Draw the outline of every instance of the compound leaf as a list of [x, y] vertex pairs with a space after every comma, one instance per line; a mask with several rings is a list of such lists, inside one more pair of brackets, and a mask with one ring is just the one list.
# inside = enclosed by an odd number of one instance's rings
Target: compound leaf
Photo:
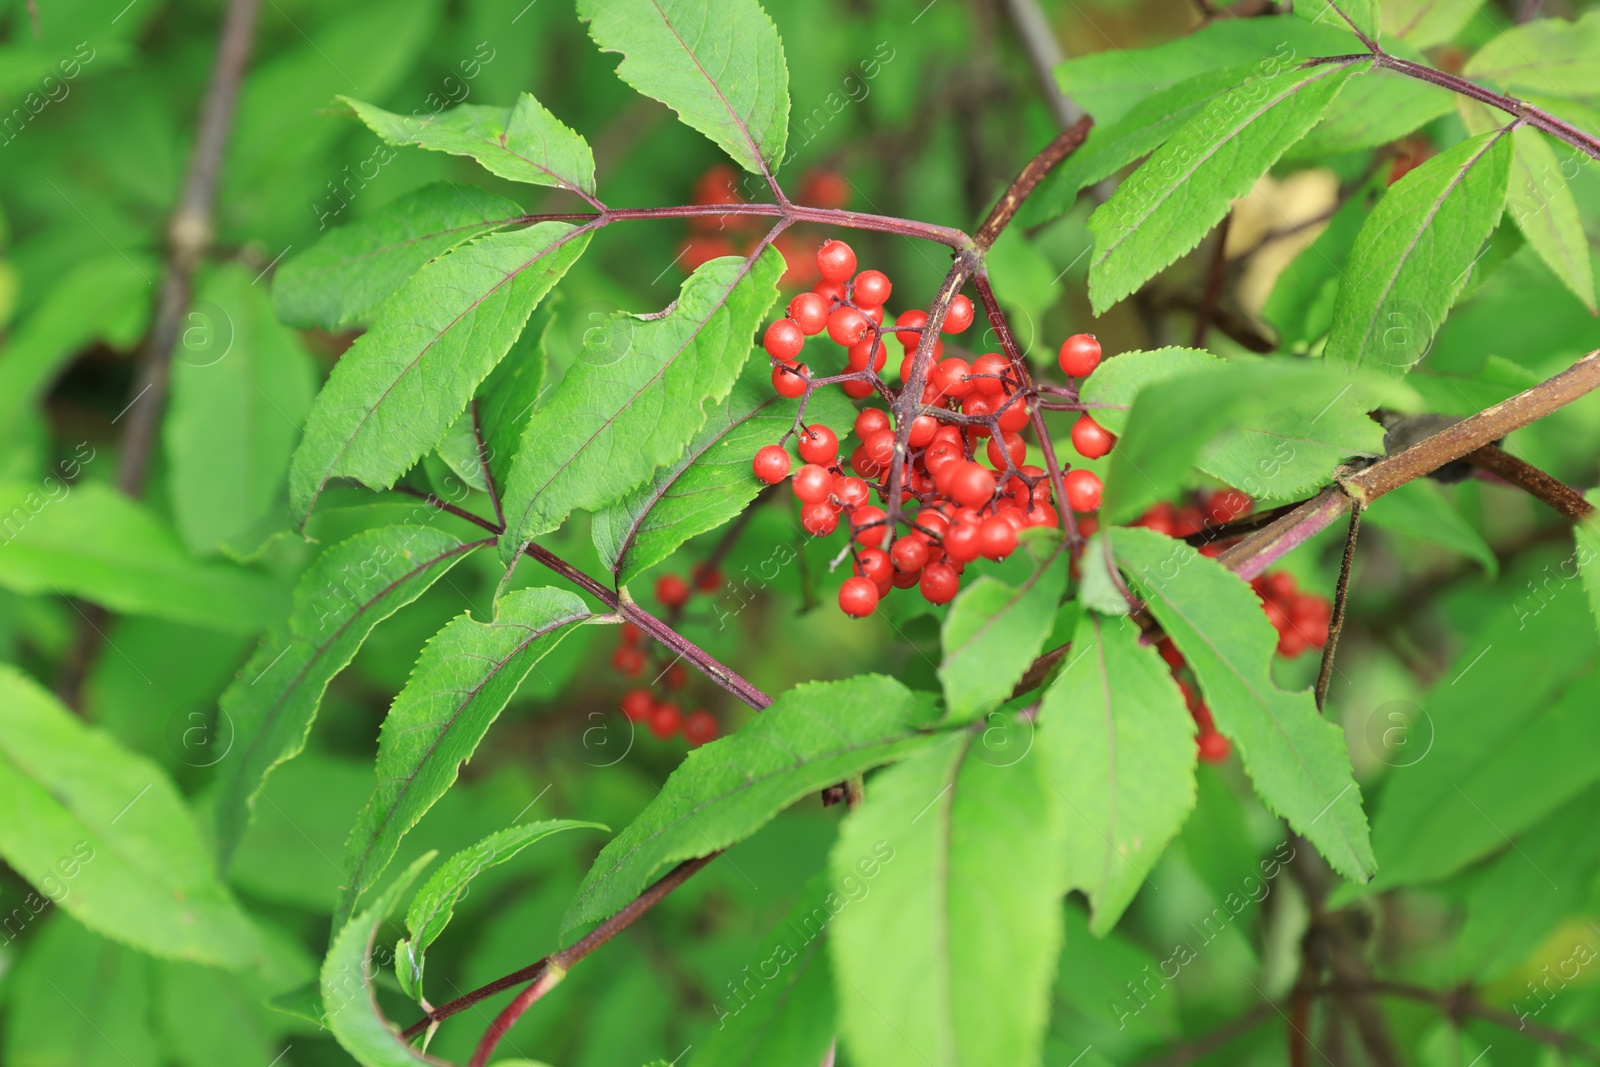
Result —
[[609, 917], [675, 862], [709, 854], [746, 837], [800, 798], [875, 766], [901, 759], [927, 743], [917, 726], [928, 716], [924, 702], [893, 678], [865, 675], [838, 682], [804, 684], [784, 694], [739, 732], [692, 750], [647, 808], [600, 853], [569, 908], [563, 928]]
[[423, 267], [384, 305], [372, 327], [343, 355], [314, 404], [291, 469], [291, 511], [303, 523], [328, 479], [354, 477], [371, 488], [386, 488], [439, 442], [480, 384], [515, 341], [532, 310], [586, 248], [589, 233], [561, 223], [543, 223], [523, 230], [485, 236]]
[[1370, 880], [1376, 868], [1368, 827], [1341, 728], [1323, 719], [1310, 691], [1283, 692], [1271, 680], [1270, 667], [1277, 639], [1251, 587], [1227, 569], [1181, 541], [1139, 528], [1117, 528], [1113, 534], [1114, 553], [1121, 567], [1196, 674], [1219, 731], [1234, 743], [1262, 801], [1317, 847], [1335, 869], [1353, 881]]
[[450, 788], [492, 724], [530, 671], [559, 644], [571, 625], [590, 617], [583, 600], [574, 593], [546, 587], [513, 591], [497, 601], [493, 620], [479, 623], [469, 613], [458, 616], [427, 642], [405, 687], [395, 699], [381, 729], [376, 767], [377, 785], [351, 831], [345, 849], [345, 884], [334, 912], [336, 926], [351, 913], [366, 890], [383, 874], [404, 836]]
[[233, 748], [220, 764], [217, 806], [219, 848], [225, 863], [247, 827], [253, 802], [271, 769], [301, 752], [326, 685], [353, 657], [377, 623], [414, 600], [463, 557], [493, 539], [469, 543], [425, 526], [395, 526], [365, 532], [325, 550], [300, 578], [288, 619], [267, 637], [220, 699], [221, 710], [236, 734]]

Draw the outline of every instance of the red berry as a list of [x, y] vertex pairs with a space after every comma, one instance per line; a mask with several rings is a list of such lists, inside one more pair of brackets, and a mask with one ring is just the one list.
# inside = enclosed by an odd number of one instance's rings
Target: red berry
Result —
[[1321, 649], [1326, 645], [1331, 624], [1332, 606], [1329, 601], [1314, 595], [1303, 595], [1295, 599], [1290, 614], [1294, 628], [1312, 648]]
[[1253, 506], [1253, 502], [1249, 496], [1235, 489], [1228, 489], [1211, 494], [1206, 501], [1204, 510], [1210, 522], [1220, 525], [1231, 522], [1249, 513]]
[[1146, 528], [1169, 537], [1173, 536], [1175, 532], [1175, 510], [1170, 503], [1163, 501], [1151, 506], [1146, 512], [1134, 525]]
[[880, 547], [889, 531], [889, 527], [884, 521], [887, 515], [882, 509], [869, 505], [856, 508], [850, 519], [857, 543], [865, 547]]
[[1185, 660], [1170, 638], [1163, 637], [1157, 644], [1157, 649], [1162, 659], [1173, 670], [1181, 670], [1185, 665]]
[[889, 297], [892, 287], [891, 282], [885, 274], [876, 270], [865, 270], [856, 276], [853, 285], [854, 302], [859, 306], [883, 307]]
[[983, 553], [980, 541], [980, 524], [963, 522], [952, 525], [945, 534], [943, 540], [943, 547], [949, 559], [959, 565], [976, 559]]
[[920, 572], [927, 563], [929, 554], [927, 542], [919, 534], [909, 534], [896, 539], [890, 551], [890, 557], [896, 570], [907, 573]]
[[809, 463], [802, 466], [795, 474], [792, 485], [796, 497], [806, 504], [825, 503], [834, 490], [835, 476], [820, 464]]
[[619, 628], [619, 635], [623, 644], [636, 645], [640, 643], [644, 632], [635, 624], [630, 621], [624, 621]]
[[971, 300], [963, 295], [957, 295], [950, 304], [942, 328], [942, 332], [951, 334], [963, 332], [971, 325], [974, 319], [974, 309]]
[[825, 328], [830, 310], [830, 304], [827, 298], [814, 292], [803, 292], [794, 297], [789, 304], [787, 310], [788, 316], [799, 328], [806, 337], [820, 333]]
[[1231, 745], [1227, 738], [1214, 731], [1202, 732], [1197, 740], [1199, 758], [1209, 763], [1219, 763], [1225, 761], [1228, 757], [1231, 749]]
[[[1013, 432], [1006, 432], [999, 436], [991, 438], [987, 446], [986, 453], [990, 463], [997, 471], [1007, 469], [1006, 457], [1008, 452], [1012, 465], [1020, 468], [1026, 457], [1027, 445], [1019, 435]], [[1018, 483], [1026, 490], [1026, 483]]]
[[1072, 427], [1071, 440], [1076, 450], [1085, 458], [1094, 459], [1102, 457], [1110, 452], [1115, 442], [1115, 436], [1101, 426], [1089, 414], [1083, 414]]
[[920, 590], [925, 599], [934, 604], [943, 604], [951, 601], [959, 590], [960, 577], [952, 566], [942, 563], [931, 563], [923, 570], [920, 580]]
[[692, 572], [694, 580], [694, 588], [698, 591], [705, 593], [715, 592], [721, 584], [722, 576], [720, 570], [714, 567], [707, 568], [703, 566], [699, 566]]
[[880, 468], [887, 469], [893, 457], [896, 444], [895, 434], [887, 429], [875, 433], [863, 441], [863, 450], [867, 459]]
[[827, 324], [827, 331], [830, 339], [843, 346], [853, 345], [865, 337], [871, 325], [866, 316], [859, 310], [846, 306], [836, 308], [830, 313]]
[[799, 435], [798, 451], [803, 461], [830, 467], [837, 459], [839, 451], [838, 437], [831, 428], [821, 424], [813, 424]]
[[812, 169], [803, 174], [799, 198], [803, 204], [841, 210], [848, 205], [850, 198], [850, 182], [836, 170]]
[[1004, 513], [988, 517], [978, 528], [980, 553], [990, 559], [999, 560], [1005, 558], [1017, 547], [1017, 532]]
[[838, 598], [839, 606], [844, 613], [855, 618], [861, 618], [871, 614], [877, 607], [880, 597], [877, 587], [869, 578], [857, 576], [847, 579], [840, 588]]
[[865, 408], [857, 414], [854, 424], [854, 431], [859, 439], [864, 440], [874, 433], [891, 428], [888, 414], [880, 408]]
[[909, 351], [915, 349], [920, 341], [920, 331], [926, 324], [928, 317], [925, 311], [914, 309], [902, 313], [896, 318], [895, 326], [908, 328], [903, 330], [897, 330], [896, 335], [903, 347]]
[[966, 396], [973, 391], [973, 383], [966, 378], [971, 372], [971, 367], [966, 361], [957, 357], [952, 357], [942, 361], [932, 369], [930, 380], [936, 384], [941, 395], [948, 398], [959, 399]]
[[646, 655], [640, 648], [627, 645], [619, 645], [612, 654], [611, 662], [614, 669], [625, 676], [635, 676], [642, 672], [646, 664]]
[[870, 497], [869, 487], [860, 477], [846, 476], [838, 479], [835, 486], [835, 494], [842, 506], [854, 508], [858, 508], [866, 504]]
[[874, 372], [881, 372], [886, 364], [887, 351], [881, 339], [875, 334], [866, 337], [850, 346], [847, 351], [847, 368], [852, 371], [860, 371], [866, 369], [870, 360]]
[[688, 583], [681, 577], [675, 574], [665, 574], [656, 581], [655, 592], [657, 600], [666, 608], [678, 608], [687, 603], [691, 592]]
[[1028, 508], [1024, 517], [1027, 526], [1032, 527], [1041, 526], [1058, 527], [1060, 520], [1057, 510], [1047, 502], [1038, 501]]
[[[972, 374], [977, 375], [1004, 375], [1010, 368], [1010, 361], [1003, 355], [996, 353], [988, 353], [979, 356], [972, 362]], [[976, 391], [994, 395], [998, 395], [1005, 391], [1005, 382], [999, 377], [977, 377], [972, 383]]]
[[894, 573], [894, 568], [889, 554], [880, 548], [865, 548], [858, 553], [853, 566], [854, 573], [867, 578], [877, 585], [882, 585], [891, 581]]
[[719, 732], [715, 718], [706, 710], [694, 710], [684, 720], [682, 726], [683, 734], [691, 747], [696, 747], [714, 740]]
[[662, 683], [665, 688], [671, 690], [681, 689], [688, 682], [688, 672], [682, 663], [674, 662], [668, 666], [662, 674]]
[[817, 267], [823, 279], [844, 284], [856, 271], [857, 261], [856, 256], [850, 245], [838, 240], [828, 240], [818, 250], [816, 255]]
[[780, 360], [787, 361], [794, 359], [803, 348], [805, 336], [800, 326], [786, 318], [777, 320], [770, 324], [765, 333], [763, 341], [763, 349], [772, 357]]
[[1029, 413], [1026, 401], [1022, 398], [1018, 398], [1008, 403], [1002, 401], [996, 422], [999, 430], [1005, 433], [1017, 433], [1029, 422]]
[[1297, 657], [1309, 648], [1309, 643], [1294, 626], [1291, 618], [1279, 635], [1279, 639], [1276, 650], [1279, 655], [1288, 658]]
[[805, 505], [801, 510], [801, 525], [812, 536], [826, 536], [832, 534], [838, 525], [838, 513], [830, 503], [824, 502]]
[[731, 242], [720, 236], [697, 234], [687, 238], [680, 244], [680, 254], [676, 262], [682, 269], [692, 272], [711, 260], [737, 254]]
[[1064, 373], [1071, 377], [1078, 378], [1087, 377], [1099, 364], [1102, 352], [1100, 344], [1091, 334], [1078, 334], [1070, 337], [1063, 343], [1059, 351], [1059, 364]]
[[673, 736], [681, 726], [682, 714], [678, 704], [664, 701], [654, 706], [649, 719], [649, 729], [655, 737], [665, 740]]
[[624, 693], [620, 702], [620, 708], [625, 717], [632, 722], [643, 722], [649, 717], [655, 706], [654, 697], [648, 689], [640, 688], [633, 688]]
[[990, 472], [975, 462], [966, 461], [951, 474], [948, 495], [962, 505], [975, 508], [987, 503], [991, 500], [994, 494], [995, 482]]
[[843, 283], [824, 279], [812, 286], [811, 291], [827, 300], [831, 309], [834, 304], [844, 302], [846, 294]]
[[938, 427], [938, 421], [931, 415], [919, 415], [913, 420], [908, 435], [908, 444], [914, 448], [924, 448], [933, 440]]
[[1076, 512], [1095, 512], [1100, 506], [1103, 486], [1099, 477], [1089, 470], [1075, 469], [1066, 473], [1064, 477], [1064, 488], [1069, 506]]
[[790, 399], [797, 399], [805, 394], [808, 383], [809, 368], [803, 363], [784, 363], [774, 367], [772, 373], [773, 388], [778, 395]]
[[757, 451], [752, 462], [752, 468], [757, 479], [768, 485], [777, 484], [789, 475], [791, 467], [791, 460], [787, 451], [780, 445], [767, 445]]
[[[961, 406], [963, 413], [978, 418], [984, 418], [993, 415], [1003, 401], [1002, 397], [981, 393], [975, 393], [964, 398]], [[988, 425], [975, 425], [968, 428], [979, 436], [987, 436], [990, 432]]]

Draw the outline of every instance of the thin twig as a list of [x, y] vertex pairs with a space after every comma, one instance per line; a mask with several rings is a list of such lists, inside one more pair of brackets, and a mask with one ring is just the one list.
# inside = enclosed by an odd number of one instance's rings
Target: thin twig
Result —
[[1202, 295], [1197, 309], [1193, 332], [1192, 347], [1198, 349], [1204, 348], [1207, 336], [1220, 299], [1226, 271], [1226, 250], [1232, 215], [1230, 210], [1216, 229], [1215, 244]]
[[1069, 127], [1084, 117], [1084, 109], [1060, 90], [1054, 71], [1064, 61], [1065, 57], [1047, 18], [1037, 0], [1006, 0], [1006, 9], [1029, 61], [1041, 94], [1061, 127]]
[[1478, 468], [1489, 472], [1522, 489], [1545, 503], [1573, 522], [1581, 522], [1595, 515], [1595, 508], [1578, 492], [1534, 465], [1511, 455], [1496, 445], [1488, 444], [1461, 457], [1464, 461]]
[[1327, 637], [1324, 647], [1315, 690], [1316, 707], [1320, 710], [1324, 707], [1331, 678], [1335, 652], [1344, 621], [1349, 586], [1363, 506], [1358, 502], [1353, 502], [1350, 519]]

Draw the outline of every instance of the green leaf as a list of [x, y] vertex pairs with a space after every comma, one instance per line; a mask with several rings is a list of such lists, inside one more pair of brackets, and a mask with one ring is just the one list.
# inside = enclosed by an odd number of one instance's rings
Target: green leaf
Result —
[[[793, 425], [799, 402], [777, 396], [772, 390], [769, 366], [760, 360], [748, 360], [727, 399], [710, 408], [706, 423], [678, 460], [657, 470], [649, 482], [619, 501], [594, 513], [591, 533], [602, 563], [624, 585], [669, 556], [691, 538], [729, 522], [753, 502], [764, 486], [751, 474], [751, 459], [759, 448], [780, 439]], [[849, 427], [855, 411], [847, 398], [831, 390], [818, 390], [807, 405], [807, 423]], [[796, 436], [787, 446], [792, 458], [798, 461]]]
[[1401, 375], [1422, 359], [1467, 278], [1479, 248], [1494, 229], [1504, 207], [1513, 143], [1499, 131], [1469, 139], [1425, 162], [1391, 186], [1364, 224], [1345, 269], [1325, 353], [1327, 359]]
[[415, 599], [467, 554], [493, 539], [467, 543], [445, 533], [419, 526], [393, 526], [365, 532], [325, 550], [299, 579], [289, 617], [267, 637], [220, 699], [221, 710], [234, 729], [234, 747], [220, 763], [217, 805], [218, 842], [224, 865], [247, 826], [254, 800], [271, 769], [301, 752], [326, 685], [349, 661], [379, 622]]
[[1357, 60], [1295, 69], [1252, 80], [1210, 101], [1158, 150], [1087, 221], [1097, 243], [1089, 274], [1091, 300], [1097, 315], [1140, 287], [1145, 281], [1189, 251], [1227, 214], [1231, 201], [1246, 194], [1283, 152], [1312, 128], [1340, 90]]
[[1260, 314], [1278, 333], [1280, 346], [1287, 348], [1303, 343], [1309, 344], [1325, 334], [1332, 322], [1333, 309], [1344, 267], [1371, 206], [1369, 192], [1361, 190], [1346, 198], [1329, 220], [1327, 228], [1293, 259], [1279, 276]]
[[[157, 1067], [168, 1062], [152, 1025], [153, 980], [157, 962], [100, 937], [69, 920], [47, 922], [27, 944], [13, 973], [8, 973], [8, 1024], [4, 1040], [4, 1061], [13, 1067]], [[18, 933], [14, 920], [9, 935]]]
[[275, 273], [272, 290], [274, 312], [289, 325], [335, 329], [370, 320], [381, 304], [424, 264], [464, 243], [514, 221], [522, 213], [515, 203], [472, 186], [437, 181], [400, 196], [369, 216], [333, 230], [305, 252], [287, 259]]
[[[1574, 527], [1576, 545], [1574, 557], [1579, 569], [1584, 587], [1587, 591], [1589, 602], [1595, 623], [1600, 627], [1600, 516], [1592, 516]], [[1592, 505], [1600, 508], [1600, 490], [1592, 490], [1584, 497]]]
[[586, 248], [589, 233], [561, 223], [543, 223], [524, 230], [488, 235], [423, 267], [382, 308], [371, 329], [343, 355], [314, 404], [291, 470], [291, 511], [303, 524], [327, 480], [340, 477], [354, 478], [373, 488], [386, 488], [439, 442], [480, 384], [515, 341], [532, 310]]
[[1497, 576], [1499, 563], [1491, 547], [1445, 496], [1441, 487], [1427, 479], [1418, 479], [1384, 495], [1363, 512], [1362, 520], [1382, 528], [1393, 530], [1445, 547], [1479, 562], [1491, 578]]
[[345, 848], [345, 886], [334, 912], [336, 926], [354, 910], [362, 894], [378, 881], [397, 851], [401, 839], [455, 783], [460, 767], [471, 758], [486, 732], [531, 670], [560, 643], [571, 625], [591, 616], [582, 599], [572, 592], [534, 587], [509, 593], [496, 603], [493, 620], [479, 623], [468, 613], [456, 617], [426, 644], [402, 693], [395, 698], [380, 732], [375, 792], [356, 819]]
[[867, 1067], [896, 1067], [917, 1063], [1004, 1067], [1039, 1063], [1061, 933], [1060, 860], [1047, 843], [1053, 839], [1056, 808], [1047, 785], [1042, 754], [998, 758], [983, 745], [984, 733], [967, 728], [948, 736], [870, 782], [865, 802], [845, 820], [830, 858], [836, 888], [855, 878], [862, 860], [879, 860], [882, 868], [867, 894], [839, 910], [829, 944], [838, 988], [841, 1037], [854, 1062]]
[[574, 509], [595, 510], [615, 502], [650, 478], [655, 469], [675, 462], [709, 418], [706, 405], [726, 398], [752, 349], [754, 332], [777, 296], [776, 283], [784, 268], [782, 256], [770, 246], [754, 263], [728, 256], [707, 262], [685, 281], [677, 301], [658, 316], [613, 315], [585, 336], [583, 353], [529, 420], [504, 492], [508, 535], [502, 539], [501, 559], [509, 565], [531, 539], [558, 527]]
[[1118, 529], [1112, 533], [1117, 562], [1196, 674], [1219, 731], [1234, 743], [1262, 801], [1314, 844], [1336, 870], [1355, 882], [1370, 879], [1376, 866], [1358, 786], [1354, 781], [1342, 729], [1321, 717], [1310, 691], [1284, 692], [1272, 682], [1270, 670], [1277, 638], [1249, 584], [1184, 543], [1144, 529]]
[[1015, 588], [992, 575], [983, 575], [966, 586], [951, 605], [942, 629], [943, 659], [938, 670], [944, 691], [951, 724], [977, 720], [1007, 700], [1048, 637], [1067, 581], [1067, 558], [1057, 537], [1029, 538], [1022, 543], [1036, 565], [1035, 572]]
[[750, 173], [775, 173], [783, 160], [789, 117], [788, 73], [783, 46], [773, 22], [754, 0], [579, 0], [578, 17], [590, 24], [590, 34], [601, 50], [624, 54], [616, 73], [637, 91], [667, 104], [687, 124], [707, 136]]
[[1020, 225], [1030, 229], [1054, 218], [1071, 208], [1080, 189], [1106, 179], [1131, 162], [1157, 149], [1212, 99], [1246, 82], [1259, 66], [1254, 63], [1205, 70], [1188, 79], [1162, 89], [1134, 105], [1127, 115], [1115, 123], [1094, 126], [1084, 144], [1051, 173], [1042, 187], [1025, 201], [1017, 220]]
[[[1588, 241], [1574, 196], [1555, 153], [1540, 131], [1524, 126], [1512, 132], [1513, 150], [1507, 206], [1510, 216], [1546, 265], [1595, 314], [1597, 309], [1592, 265]], [[1481, 134], [1498, 128], [1495, 115], [1487, 106], [1461, 96], [1457, 105], [1470, 133]]]
[[1560, 97], [1588, 98], [1596, 95], [1596, 86], [1600, 84], [1600, 11], [1592, 11], [1572, 22], [1554, 18], [1536, 20], [1510, 28], [1481, 48], [1467, 63], [1462, 72], [1469, 78], [1487, 80], [1509, 89], [1519, 89]]
[[1379, 0], [1299, 0], [1293, 5], [1295, 14], [1312, 22], [1344, 28], [1353, 28], [1376, 41], [1379, 36]]
[[[173, 535], [148, 509], [106, 485], [85, 480], [71, 485], [52, 476], [37, 484], [0, 484], [0, 586], [25, 594], [78, 596], [122, 613], [157, 617], [230, 632], [250, 633], [261, 630], [282, 613], [283, 597], [276, 583], [256, 573], [226, 563], [196, 563]], [[83, 467], [99, 459], [91, 445], [78, 448], [75, 461]]]
[[1195, 724], [1173, 679], [1154, 647], [1140, 647], [1138, 628], [1125, 619], [1105, 619], [1088, 611], [1080, 622], [1068, 652], [1069, 664], [1045, 693], [1040, 709], [1038, 739], [1051, 787], [1062, 806], [1060, 817], [1066, 886], [1083, 891], [1093, 908], [1091, 931], [1101, 937], [1110, 932], [1195, 804]]
[[752, 970], [763, 978], [758, 989], [740, 988], [738, 996], [712, 1005], [719, 1024], [698, 1041], [688, 1067], [815, 1067], [823, 1063], [833, 1040], [836, 1013], [835, 996], [824, 951], [834, 912], [872, 891], [872, 883], [883, 868], [875, 856], [859, 857], [851, 881], [836, 893], [827, 872], [820, 872], [809, 881], [783, 921], [760, 944]]
[[837, 682], [804, 684], [786, 693], [738, 732], [692, 750], [646, 809], [600, 853], [567, 912], [563, 929], [612, 916], [668, 867], [682, 860], [703, 856], [747, 837], [796, 800], [867, 769], [905, 757], [927, 743], [917, 727], [927, 718], [927, 703], [890, 677], [865, 675]]
[[254, 958], [260, 947], [252, 925], [219, 881], [197, 826], [182, 797], [158, 765], [127, 750], [102, 731], [87, 726], [36, 683], [11, 666], [0, 666], [0, 811], [0, 857], [61, 908], [93, 930], [153, 955], [230, 967], [240, 967]]
[[1397, 38], [1416, 49], [1426, 49], [1453, 40], [1480, 9], [1485, 0], [1381, 0], [1381, 21], [1384, 34], [1392, 40]]
[[465, 896], [473, 879], [485, 870], [508, 861], [529, 845], [562, 831], [579, 828], [610, 829], [602, 824], [569, 820], [546, 820], [515, 826], [496, 832], [454, 855], [424, 883], [412, 900], [407, 911], [407, 926], [410, 936], [396, 945], [396, 973], [404, 992], [414, 1000], [421, 1001], [426, 950], [442, 933], [453, 917], [455, 904]]
[[1087, 401], [1117, 406], [1095, 410], [1096, 418], [1121, 436], [1110, 460], [1101, 515], [1109, 522], [1126, 522], [1188, 482], [1191, 464], [1258, 499], [1289, 499], [1326, 483], [1342, 458], [1382, 454], [1382, 430], [1366, 413], [1382, 401], [1406, 407], [1415, 405], [1411, 391], [1372, 375], [1351, 375], [1343, 368], [1316, 362], [1242, 358], [1225, 362], [1195, 350], [1167, 349], [1148, 353], [1127, 353], [1107, 362], [1089, 379], [1083, 395]]
[[[563, 293], [558, 289], [534, 314], [511, 350], [480, 387], [476, 401], [478, 418], [490, 469], [497, 486], [505, 487], [524, 432], [549, 376], [548, 351]], [[463, 421], [471, 416], [469, 412], [462, 416]]]
[[417, 860], [374, 900], [368, 909], [346, 923], [333, 941], [321, 969], [320, 980], [324, 1009], [324, 1024], [341, 1046], [365, 1067], [413, 1067], [418, 1064], [443, 1064], [412, 1047], [381, 1013], [372, 984], [375, 969], [371, 956], [380, 926], [387, 919], [405, 890], [437, 853], [431, 851]]
[[[250, 272], [231, 264], [202, 284], [171, 369], [171, 405], [162, 426], [169, 466], [168, 487], [177, 528], [190, 549], [206, 553], [244, 533], [281, 504], [281, 491], [298, 434], [316, 389], [314, 366], [291, 332], [275, 320], [265, 292], [253, 285]], [[190, 339], [202, 331], [209, 335], [204, 342]]]
[[467, 104], [423, 117], [398, 115], [349, 97], [341, 97], [374, 132], [391, 145], [409, 145], [473, 158], [493, 174], [510, 180], [564, 189], [592, 200], [595, 191], [594, 160], [587, 142], [548, 111], [533, 95], [523, 92], [512, 107]]
[[1370, 888], [1374, 890], [1438, 880], [1497, 850], [1588, 786], [1600, 772], [1591, 755], [1600, 741], [1600, 721], [1592, 714], [1600, 698], [1595, 642], [1590, 638], [1588, 612], [1577, 587], [1576, 561], [1572, 557], [1546, 566], [1530, 589], [1509, 578], [1503, 587], [1511, 602], [1493, 614], [1444, 673], [1408, 725], [1419, 751], [1408, 748], [1401, 763], [1389, 774], [1373, 824], [1373, 844], [1383, 859], [1383, 872]]
[[1400, 139], [1450, 111], [1456, 98], [1451, 91], [1385, 68], [1370, 68], [1356, 77], [1352, 77], [1328, 110], [1323, 120], [1284, 155], [1287, 160], [1319, 161], [1328, 156], [1378, 147]]

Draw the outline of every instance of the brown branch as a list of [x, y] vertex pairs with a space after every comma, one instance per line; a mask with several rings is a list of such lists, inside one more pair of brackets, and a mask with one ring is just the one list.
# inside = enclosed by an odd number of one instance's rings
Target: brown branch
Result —
[[1511, 455], [1496, 445], [1488, 444], [1466, 454], [1462, 459], [1473, 466], [1489, 472], [1522, 489], [1545, 503], [1575, 523], [1591, 518], [1595, 513], [1595, 508], [1578, 492], [1534, 465]]
[[1045, 177], [1083, 143], [1094, 123], [1092, 117], [1085, 115], [1059, 134], [1040, 152], [1031, 159], [1004, 192], [975, 234], [973, 239], [980, 255], [986, 253], [1013, 218], [1023, 203]]
[[1232, 215], [1231, 210], [1217, 227], [1214, 248], [1205, 283], [1196, 313], [1191, 348], [1203, 348], [1219, 303], [1226, 274], [1226, 250]]
[[1315, 702], [1319, 711], [1324, 707], [1330, 682], [1336, 649], [1343, 626], [1362, 509], [1359, 504], [1353, 504], [1327, 637], [1324, 647], [1315, 688]]
[[1066, 58], [1046, 17], [1037, 0], [1006, 0], [1006, 8], [1034, 75], [1040, 91], [1057, 122], [1062, 128], [1069, 127], [1084, 117], [1084, 111], [1076, 102], [1062, 92], [1055, 78], [1055, 70]]
[[1342, 479], [1339, 487], [1331, 488], [1224, 552], [1219, 560], [1247, 580], [1258, 575], [1279, 558], [1316, 534], [1350, 510], [1352, 498], [1360, 497], [1364, 505], [1401, 486], [1433, 471], [1556, 411], [1600, 387], [1600, 351], [1594, 351], [1546, 381], [1447, 428]]
[[1441, 991], [1404, 983], [1379, 979], [1363, 981], [1337, 981], [1318, 988], [1318, 994], [1374, 995], [1394, 997], [1432, 1004], [1452, 1020], [1464, 1017], [1475, 1018], [1509, 1030], [1516, 1030], [1543, 1044], [1581, 1055], [1600, 1064], [1600, 1048], [1575, 1034], [1531, 1021], [1514, 1013], [1495, 1008], [1478, 1001], [1465, 990]]

